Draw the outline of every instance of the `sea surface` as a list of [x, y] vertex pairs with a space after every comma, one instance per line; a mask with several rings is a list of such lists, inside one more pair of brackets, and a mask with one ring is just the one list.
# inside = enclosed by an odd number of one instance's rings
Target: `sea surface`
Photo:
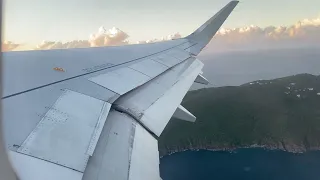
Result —
[[160, 172], [163, 180], [231, 180], [235, 179], [240, 180], [320, 180], [320, 151], [308, 152], [307, 153], [295, 154], [277, 150], [266, 150], [258, 148], [249, 148], [247, 149], [239, 149], [234, 152], [218, 151], [208, 151], [204, 150], [196, 151], [185, 151], [166, 156], [160, 159]]
[[266, 50], [231, 52], [216, 54], [211, 54], [199, 55], [198, 59], [202, 60], [205, 66], [203, 68], [203, 75], [209, 80], [210, 84], [209, 86], [194, 84], [193, 89], [209, 87], [236, 86], [260, 79], [267, 80], [288, 76], [304, 73], [319, 75], [320, 73], [320, 48], [303, 48], [299, 49], [282, 49]]

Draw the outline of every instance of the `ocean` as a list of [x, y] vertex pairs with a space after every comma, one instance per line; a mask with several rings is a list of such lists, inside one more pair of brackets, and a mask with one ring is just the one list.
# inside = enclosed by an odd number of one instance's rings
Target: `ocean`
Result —
[[266, 150], [258, 148], [249, 148], [247, 149], [239, 149], [233, 152], [219, 151], [208, 151], [204, 150], [196, 151], [185, 151], [166, 156], [160, 159], [160, 173], [163, 180], [231, 180], [235, 179], [244, 180], [320, 180], [320, 152], [318, 151], [297, 154], [276, 150]]
[[198, 59], [202, 60], [205, 66], [203, 68], [203, 74], [209, 81], [211, 85], [207, 86], [198, 84], [193, 85], [192, 89], [195, 89], [209, 87], [236, 86], [253, 81], [261, 79], [266, 80], [272, 79], [304, 73], [319, 75], [320, 73], [320, 48], [310, 48], [308, 49], [303, 48], [299, 49], [280, 49], [266, 50], [248, 51], [232, 52], [216, 54], [211, 54], [199, 55]]

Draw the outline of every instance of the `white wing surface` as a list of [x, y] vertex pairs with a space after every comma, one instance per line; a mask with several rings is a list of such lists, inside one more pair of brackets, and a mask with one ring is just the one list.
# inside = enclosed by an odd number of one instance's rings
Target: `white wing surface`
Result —
[[195, 122], [195, 117], [179, 104], [194, 81], [207, 84], [207, 80], [201, 75], [203, 63], [195, 57], [211, 39], [235, 7], [239, 1], [232, 1], [193, 33], [185, 38], [164, 42], [116, 47], [108, 47], [56, 50], [14, 52], [3, 53], [3, 97], [2, 95], [4, 136], [10, 162], [16, 173], [21, 180], [100, 180], [104, 179], [117, 180], [147, 180], [160, 179], [159, 168], [159, 157], [157, 139], [160, 135], [172, 116], [188, 121]]

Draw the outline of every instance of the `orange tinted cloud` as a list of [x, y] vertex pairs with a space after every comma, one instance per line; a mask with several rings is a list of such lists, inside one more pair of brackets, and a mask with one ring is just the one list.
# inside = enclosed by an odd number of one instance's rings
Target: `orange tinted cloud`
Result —
[[265, 48], [276, 48], [289, 47], [312, 46], [320, 47], [320, 17], [315, 19], [306, 19], [299, 21], [295, 24], [287, 27], [283, 26], [277, 27], [271, 26], [264, 28], [252, 25], [250, 26], [239, 28], [227, 29], [221, 28], [206, 49], [206, 52], [217, 52], [229, 50], [243, 50]]
[[[314, 19], [304, 19], [291, 26], [287, 27], [282, 26], [278, 27], [271, 26], [264, 28], [252, 25], [247, 27], [228, 29], [221, 28], [206, 49], [213, 51], [222, 51], [232, 49], [247, 49], [261, 47], [291, 46], [297, 44], [319, 44], [320, 40], [320, 18], [316, 18]], [[128, 42], [129, 35], [120, 29], [114, 27], [108, 30], [101, 26], [96, 33], [91, 34], [87, 40], [76, 40], [68, 42], [52, 41], [43, 41], [34, 48], [30, 49], [39, 50], [53, 49], [76, 48], [98, 47], [105, 46], [114, 46], [130, 44], [134, 44], [149, 43], [181, 38], [181, 34], [177, 33], [158, 39], [145, 40], [136, 42]], [[2, 42], [2, 51], [8, 51], [15, 50], [18, 46], [21, 51], [20, 45], [9, 41]]]
[[123, 45], [127, 44], [130, 42], [126, 39], [130, 36], [128, 34], [123, 31], [119, 29], [114, 27], [111, 29], [107, 30], [103, 27], [100, 27], [97, 33], [93, 34], [91, 34], [89, 39], [90, 47], [112, 46]]
[[55, 49], [59, 49], [76, 48], [83, 48], [90, 47], [90, 43], [86, 40], [75, 40], [73, 41], [72, 41], [64, 43], [57, 41], [58, 42], [52, 41], [44, 41], [37, 45], [35, 49], [34, 47], [34, 50], [42, 50]]
[[16, 44], [10, 41], [6, 41], [2, 42], [2, 50], [3, 52], [10, 51], [18, 47], [19, 45], [20, 44]]

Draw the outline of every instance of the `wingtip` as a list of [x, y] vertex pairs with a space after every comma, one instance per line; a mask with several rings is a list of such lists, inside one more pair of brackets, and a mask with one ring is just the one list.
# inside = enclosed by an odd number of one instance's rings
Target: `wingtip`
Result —
[[241, 1], [235, 0], [231, 1], [230, 0], [229, 4], [233, 4], [236, 5]]
[[185, 38], [192, 41], [197, 43], [197, 45], [190, 47], [188, 50], [190, 53], [196, 55], [200, 53], [202, 49], [206, 46], [222, 25], [237, 5], [239, 2], [238, 0], [235, 0], [231, 1], [201, 26], [192, 33], [186, 37]]

